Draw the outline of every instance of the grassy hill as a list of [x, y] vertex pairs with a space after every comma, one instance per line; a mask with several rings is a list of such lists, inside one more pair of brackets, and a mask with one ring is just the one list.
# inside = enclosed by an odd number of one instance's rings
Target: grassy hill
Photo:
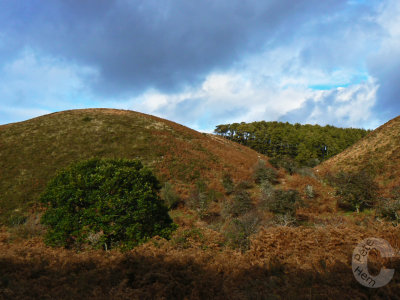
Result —
[[[272, 186], [252, 183], [252, 187], [244, 187], [211, 203], [205, 219], [185, 204], [169, 212], [179, 226], [169, 241], [156, 237], [130, 251], [122, 252], [116, 249], [77, 251], [73, 249], [47, 247], [43, 241], [42, 230], [34, 213], [24, 224], [0, 228], [0, 299], [11, 299], [266, 299], [397, 299], [400, 289], [400, 257], [394, 258], [384, 264], [396, 270], [393, 280], [383, 288], [371, 289], [358, 284], [354, 277], [351, 262], [353, 251], [361, 240], [372, 237], [379, 237], [388, 241], [396, 253], [400, 253], [400, 226], [377, 219], [373, 210], [354, 212], [340, 210], [337, 206], [334, 189], [311, 173], [288, 174], [279, 169], [277, 182]], [[252, 176], [253, 167], [261, 155], [250, 149], [220, 137], [200, 133], [172, 122], [136, 112], [106, 109], [90, 109], [60, 112], [19, 123], [0, 126], [0, 198], [1, 220], [6, 221], [28, 212], [47, 182], [58, 170], [74, 161], [94, 157], [139, 158], [154, 170], [161, 180], [173, 182], [182, 196], [186, 197], [196, 181], [202, 179], [211, 187], [222, 190], [221, 179], [225, 173], [230, 173], [237, 187]], [[370, 167], [383, 184], [392, 185], [398, 183], [400, 117], [373, 132], [349, 149], [317, 167], [319, 174]], [[282, 191], [296, 190], [304, 203], [291, 216], [274, 213], [269, 205], [272, 199], [285, 200]], [[370, 255], [371, 262], [368, 266], [376, 275], [382, 264], [379, 256]], [[249, 241], [247, 251], [241, 251], [243, 242]], [[236, 203], [249, 205], [250, 211], [244, 210]]]
[[340, 170], [349, 171], [357, 171], [365, 169], [372, 174], [381, 186], [383, 192], [387, 192], [395, 186], [400, 186], [400, 116], [377, 128], [361, 140], [341, 153], [333, 157], [315, 168], [323, 174], [330, 172], [335, 173]]
[[53, 177], [58, 170], [76, 161], [95, 157], [141, 159], [143, 163], [151, 167], [162, 181], [172, 181], [182, 196], [187, 194], [191, 185], [201, 179], [218, 191], [223, 173], [230, 173], [234, 179], [245, 179], [251, 176], [252, 168], [260, 155], [251, 149], [212, 135], [200, 133], [178, 124], [152, 116], [131, 111], [108, 109], [85, 109], [60, 112], [36, 118], [27, 121], [0, 126], [0, 221], [5, 222], [24, 213], [33, 206], [49, 179]]

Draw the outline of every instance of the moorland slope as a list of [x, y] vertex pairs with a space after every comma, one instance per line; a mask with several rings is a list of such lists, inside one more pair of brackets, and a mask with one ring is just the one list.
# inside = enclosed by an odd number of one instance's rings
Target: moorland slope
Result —
[[218, 191], [223, 173], [229, 173], [235, 179], [245, 179], [251, 177], [252, 167], [261, 155], [248, 148], [216, 136], [200, 133], [179, 124], [156, 117], [128, 110], [102, 109], [84, 109], [59, 112], [32, 119], [27, 121], [0, 126], [0, 220], [4, 222], [34, 206], [40, 194], [48, 182], [58, 170], [67, 166], [76, 161], [94, 157], [103, 158], [117, 158], [138, 159], [154, 170], [161, 181], [172, 181], [181, 195], [186, 195], [192, 184], [201, 179]]
[[346, 171], [359, 171], [364, 170], [373, 175], [375, 179], [380, 185], [383, 193], [388, 193], [394, 186], [400, 186], [400, 116], [391, 120], [370, 133], [365, 137], [339, 154], [322, 163], [315, 169], [323, 174], [330, 173], [334, 174], [341, 170]]

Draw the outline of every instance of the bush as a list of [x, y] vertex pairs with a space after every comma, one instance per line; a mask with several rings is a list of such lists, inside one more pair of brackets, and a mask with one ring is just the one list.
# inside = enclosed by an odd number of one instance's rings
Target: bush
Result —
[[381, 217], [398, 224], [400, 223], [400, 199], [380, 199], [380, 204], [378, 208], [378, 213]]
[[228, 215], [233, 217], [237, 217], [246, 213], [252, 209], [253, 207], [252, 201], [250, 195], [247, 191], [243, 190], [238, 190], [240, 191], [236, 191], [233, 197], [233, 201], [230, 202], [226, 204], [223, 210], [223, 215]]
[[255, 185], [253, 183], [246, 180], [241, 180], [235, 187], [235, 189], [236, 191], [241, 190], [246, 190], [251, 188]]
[[269, 159], [269, 163], [275, 168], [277, 169], [282, 168], [286, 170], [290, 175], [292, 175], [298, 171], [299, 167], [299, 163], [294, 160], [293, 158], [285, 156], [285, 157], [278, 158], [276, 157]]
[[316, 178], [316, 176], [312, 168], [306, 167], [301, 167], [297, 169], [296, 168], [296, 173], [304, 177], [309, 177]]
[[280, 160], [276, 157], [272, 157], [271, 159], [270, 157], [268, 161], [274, 168], [279, 169], [280, 167]]
[[87, 161], [77, 163], [60, 172], [48, 185], [40, 200], [47, 208], [41, 219], [42, 224], [48, 225], [48, 230], [45, 240], [48, 245], [72, 247], [90, 246], [94, 248], [103, 247], [107, 249], [117, 247], [125, 249], [130, 249], [156, 235], [167, 238], [176, 227], [169, 216], [167, 208], [158, 196], [159, 182], [149, 169], [145, 168], [139, 161], [92, 159]]
[[381, 198], [378, 204], [378, 207], [377, 211], [380, 216], [395, 223], [396, 225], [400, 223], [400, 187], [395, 187], [392, 191], [392, 198]]
[[250, 246], [250, 237], [258, 231], [261, 221], [261, 217], [257, 213], [253, 211], [246, 214], [238, 218], [231, 220], [227, 228], [224, 233], [227, 245], [234, 249], [237, 249], [243, 252], [248, 250]]
[[303, 204], [301, 198], [299, 194], [296, 190], [282, 190], [278, 189], [270, 192], [270, 194], [263, 194], [261, 201], [261, 206], [276, 214], [294, 216], [297, 208]]
[[356, 173], [350, 173], [340, 172], [334, 179], [334, 183], [336, 187], [336, 195], [339, 196], [338, 202], [338, 206], [344, 209], [356, 211], [361, 211], [367, 208], [371, 208], [374, 206], [376, 197], [377, 197], [378, 187], [373, 178], [367, 171], [361, 171]]
[[307, 197], [308, 198], [312, 199], [313, 197], [314, 199], [315, 195], [314, 189], [312, 185], [307, 185], [305, 188], [305, 193]]
[[187, 203], [189, 207], [197, 212], [200, 218], [201, 218], [205, 217], [208, 211], [209, 206], [212, 201], [216, 201], [218, 195], [217, 194], [214, 190], [208, 189], [207, 185], [202, 181], [198, 181], [195, 186], [194, 190], [192, 190], [188, 199]]
[[196, 228], [192, 228], [188, 229], [178, 230], [174, 235], [171, 240], [172, 244], [176, 247], [181, 249], [185, 249], [190, 248], [190, 246], [194, 244], [203, 243], [204, 239], [203, 233], [202, 233], [200, 229]]
[[263, 181], [260, 186], [262, 197], [269, 197], [273, 194], [274, 190], [274, 188], [272, 184], [268, 181]]
[[289, 213], [285, 214], [280, 214], [276, 215], [274, 219], [274, 223], [280, 226], [288, 227], [289, 226], [296, 225], [297, 221], [298, 221], [295, 216]]
[[227, 195], [231, 194], [234, 190], [234, 183], [230, 174], [226, 174], [226, 172], [223, 176], [222, 180], [222, 184], [225, 190]]
[[253, 174], [254, 180], [258, 185], [262, 182], [267, 180], [272, 183], [277, 183], [277, 173], [275, 169], [267, 167], [265, 161], [261, 160], [260, 159], [256, 165], [255, 165]]
[[168, 182], [166, 182], [161, 190], [160, 195], [168, 209], [172, 209], [176, 208], [180, 200], [173, 187], [173, 185]]
[[299, 168], [299, 164], [293, 159], [289, 157], [285, 157], [281, 159], [280, 163], [279, 163], [281, 167], [285, 169], [290, 175], [292, 175], [297, 172], [297, 171]]

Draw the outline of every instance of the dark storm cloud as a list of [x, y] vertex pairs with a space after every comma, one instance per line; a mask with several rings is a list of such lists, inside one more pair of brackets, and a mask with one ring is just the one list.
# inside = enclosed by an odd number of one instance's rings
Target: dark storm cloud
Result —
[[391, 55], [387, 54], [381, 56], [371, 65], [370, 70], [371, 74], [377, 78], [379, 78], [379, 88], [377, 94], [379, 100], [374, 109], [379, 116], [384, 120], [392, 119], [400, 114], [400, 53], [392, 53]]
[[346, 2], [335, 0], [324, 1], [316, 0], [302, 1], [282, 0], [268, 1], [210, 0], [206, 1], [170, 0], [114, 1], [96, 0], [8, 1], [1, 1], [0, 24], [3, 38], [8, 42], [6, 47], [0, 45], [0, 57], [12, 56], [26, 46], [45, 54], [68, 59], [74, 63], [97, 68], [100, 76], [93, 90], [108, 94], [140, 92], [152, 87], [168, 92], [184, 86], [198, 82], [210, 71], [227, 68], [236, 60], [246, 55], [259, 51], [263, 46], [283, 42], [290, 39], [304, 22], [314, 15], [328, 15], [342, 6]]

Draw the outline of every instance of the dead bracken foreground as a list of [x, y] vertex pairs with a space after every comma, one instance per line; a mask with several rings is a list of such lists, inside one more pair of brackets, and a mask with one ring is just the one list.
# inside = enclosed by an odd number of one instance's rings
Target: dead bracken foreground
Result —
[[201, 237], [194, 235], [188, 238], [188, 244], [183, 244], [179, 238], [179, 233], [170, 241], [155, 238], [149, 242], [131, 251], [123, 253], [116, 251], [89, 251], [78, 253], [72, 250], [48, 248], [42, 242], [40, 237], [27, 240], [12, 240], [10, 234], [3, 230], [0, 239], [0, 297], [4, 299], [187, 299], [368, 299], [394, 299], [400, 289], [400, 258], [393, 260], [390, 265], [397, 270], [392, 281], [385, 287], [378, 289], [369, 289], [362, 286], [353, 278], [351, 267], [351, 257], [353, 249], [360, 240], [377, 235], [388, 240], [397, 252], [400, 248], [400, 227], [378, 226], [371, 223], [367, 223], [360, 226], [345, 224], [335, 226], [331, 225], [311, 228], [294, 228], [278, 226], [262, 230], [253, 240], [249, 251], [243, 254], [239, 252], [223, 248], [220, 243], [221, 239], [214, 231], [203, 229]]

